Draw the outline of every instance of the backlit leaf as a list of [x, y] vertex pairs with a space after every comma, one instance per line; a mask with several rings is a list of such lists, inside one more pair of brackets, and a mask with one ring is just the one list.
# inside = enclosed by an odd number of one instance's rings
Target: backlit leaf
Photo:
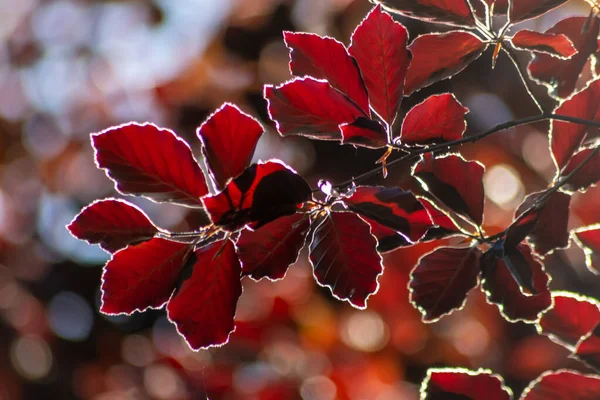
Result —
[[600, 398], [600, 378], [596, 375], [589, 375], [570, 370], [563, 369], [556, 371], [546, 371], [535, 380], [530, 383], [524, 390], [520, 400], [595, 400]]
[[317, 221], [309, 248], [309, 258], [313, 268], [315, 278], [320, 285], [328, 287], [336, 298], [347, 301], [356, 308], [364, 309], [369, 296], [377, 292], [379, 285], [377, 281], [378, 277], [383, 271], [381, 256], [376, 251], [377, 241], [370, 231], [370, 226], [356, 214], [348, 212], [334, 212]]
[[168, 301], [175, 287], [178, 277], [186, 259], [191, 252], [191, 245], [170, 241], [160, 238], [155, 238], [137, 245], [133, 245], [115, 253], [105, 266], [102, 278], [102, 304], [100, 310], [106, 314], [129, 314], [135, 311], [143, 311], [148, 308], [160, 308]]
[[549, 54], [549, 55], [565, 59], [569, 58], [578, 53], [573, 44], [568, 37], [563, 34], [543, 33], [524, 29], [517, 32], [510, 40], [514, 47], [523, 50], [527, 50]]
[[203, 145], [202, 149], [208, 165], [218, 189], [224, 188], [228, 179], [237, 177], [250, 165], [257, 143], [263, 132], [263, 128], [255, 119], [239, 110], [235, 105], [226, 103], [206, 120], [198, 130], [197, 134]]
[[409, 285], [411, 302], [422, 312], [424, 322], [433, 322], [443, 316], [463, 307], [465, 303], [468, 292], [479, 284], [479, 260], [481, 253], [476, 247], [466, 248], [439, 248], [422, 257], [411, 273], [411, 277]]
[[537, 17], [567, 2], [569, 0], [511, 0], [510, 3], [509, 18], [512, 23], [518, 22]]
[[505, 386], [502, 378], [488, 370], [481, 369], [474, 371], [462, 368], [430, 368], [427, 372], [427, 376], [422, 383], [421, 388], [421, 400], [448, 400], [453, 399], [460, 400], [464, 399], [481, 400], [512, 400], [512, 392], [509, 388]]
[[128, 244], [151, 239], [158, 231], [145, 213], [136, 206], [123, 200], [113, 199], [105, 199], [91, 204], [84, 208], [67, 227], [72, 235], [91, 244], [99, 244], [101, 248], [109, 252], [114, 252], [127, 246]]
[[600, 371], [600, 323], [579, 341], [572, 356], [584, 362], [584, 363], [597, 371]]
[[201, 206], [201, 197], [209, 193], [202, 170], [194, 158], [188, 144], [169, 130], [159, 128], [152, 124], [143, 124], [131, 123], [111, 128], [91, 136], [92, 144], [95, 150], [95, 159], [98, 167], [106, 170], [106, 175], [115, 182], [116, 188], [120, 193], [132, 195], [142, 195], [159, 202], [170, 202], [190, 206]]
[[167, 305], [168, 318], [175, 324], [179, 333], [184, 337], [191, 348], [195, 350], [216, 346], [220, 346], [227, 343], [230, 334], [235, 330], [234, 319], [237, 302], [242, 292], [240, 279], [241, 267], [233, 243], [227, 239], [223, 239], [194, 251], [195, 261], [186, 272], [182, 283]]
[[340, 129], [342, 137], [342, 143], [371, 148], [380, 148], [386, 146], [387, 142], [387, 134], [384, 127], [379, 122], [363, 117], [359, 117], [357, 120], [350, 124], [344, 124], [340, 125]]
[[600, 224], [597, 224], [576, 229], [572, 233], [577, 244], [584, 250], [586, 257], [586, 264], [589, 270], [596, 274], [600, 274]]
[[466, 0], [375, 0], [375, 3], [380, 4], [386, 9], [392, 12], [396, 12], [409, 17], [426, 21], [446, 24], [458, 26], [465, 26], [469, 27], [475, 25], [475, 20], [473, 16]]
[[367, 88], [371, 107], [391, 126], [397, 115], [403, 96], [406, 73], [411, 57], [407, 48], [408, 32], [403, 25], [395, 21], [386, 13], [382, 11], [380, 6], [376, 6], [367, 16], [356, 29], [353, 34], [349, 52], [356, 60], [359, 66]]
[[568, 191], [584, 191], [591, 186], [596, 186], [600, 178], [600, 152], [598, 152], [594, 155], [591, 155], [593, 148], [584, 148], [584, 149], [574, 154], [572, 158], [570, 159], [562, 172], [563, 177], [569, 174], [585, 160], [589, 157], [591, 157], [582, 168], [575, 173], [562, 188]]

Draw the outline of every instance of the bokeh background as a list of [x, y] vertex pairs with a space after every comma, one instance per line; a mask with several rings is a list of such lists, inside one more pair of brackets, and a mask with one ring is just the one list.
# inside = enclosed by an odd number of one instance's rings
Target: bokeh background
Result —
[[[124, 317], [107, 317], [98, 313], [101, 268], [108, 255], [99, 249], [71, 238], [65, 227], [84, 204], [116, 194], [108, 178], [94, 166], [89, 134], [126, 121], [149, 121], [174, 130], [199, 150], [195, 130], [209, 114], [227, 100], [261, 119], [267, 131], [258, 145], [256, 159], [281, 158], [302, 173], [313, 185], [322, 177], [336, 183], [370, 169], [380, 153], [298, 138], [280, 139], [267, 118], [261, 87], [266, 83], [280, 83], [288, 79], [287, 52], [282, 40], [282, 30], [304, 31], [330, 35], [347, 44], [352, 31], [372, 6], [365, 0], [0, 0], [0, 399], [73, 399], [108, 400], [145, 399], [238, 399], [385, 400], [418, 398], [418, 386], [429, 366], [486, 367], [503, 374], [516, 393], [544, 370], [562, 367], [584, 368], [567, 357], [567, 351], [535, 333], [533, 325], [506, 323], [477, 289], [471, 293], [466, 308], [431, 325], [421, 324], [419, 313], [408, 303], [407, 278], [418, 257], [434, 247], [429, 243], [387, 254], [379, 292], [370, 298], [368, 311], [359, 311], [335, 300], [315, 284], [304, 254], [283, 280], [276, 283], [245, 281], [236, 319], [238, 327], [227, 347], [193, 353], [178, 335], [161, 310]], [[526, 193], [544, 188], [555, 174], [547, 146], [546, 123], [505, 131], [462, 149], [466, 158], [477, 158], [486, 165], [486, 229], [492, 233], [504, 228]], [[512, 66], [502, 55], [492, 71], [489, 51], [460, 75], [419, 92], [405, 101], [404, 110], [431, 94], [451, 90], [471, 111], [468, 117], [470, 134], [502, 122], [537, 113]], [[582, 251], [575, 247], [548, 257], [546, 266], [553, 276], [552, 287], [600, 297], [600, 280], [585, 269]], [[162, 227], [182, 231], [199, 219], [181, 208], [132, 198]], [[574, 196], [570, 224], [574, 227], [600, 221], [600, 189]], [[568, 15], [588, 15], [589, 6], [574, 0], [562, 8], [523, 26], [543, 31]], [[409, 28], [411, 36], [444, 28], [399, 18]], [[397, 185], [407, 181], [408, 165], [393, 169], [384, 184]], [[537, 87], [536, 94], [550, 105], [543, 88]]]

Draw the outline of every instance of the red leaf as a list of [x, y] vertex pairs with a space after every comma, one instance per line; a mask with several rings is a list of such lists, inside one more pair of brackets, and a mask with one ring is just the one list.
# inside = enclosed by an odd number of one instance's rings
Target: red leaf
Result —
[[568, 60], [564, 60], [545, 54], [537, 54], [528, 67], [528, 71], [531, 77], [540, 84], [547, 86], [550, 95], [562, 98], [566, 97], [572, 93], [575, 87], [580, 74], [590, 55], [598, 50], [598, 44], [597, 39], [600, 25], [597, 18], [593, 18], [591, 23], [587, 29], [583, 29], [587, 19], [586, 17], [570, 17], [560, 21], [553, 27], [546, 31], [546, 34], [565, 34], [571, 41], [578, 52]]
[[504, 259], [496, 257], [490, 252], [486, 253], [481, 259], [481, 267], [483, 274], [482, 288], [486, 293], [488, 302], [498, 305], [504, 317], [510, 321], [536, 322], [540, 313], [552, 306], [552, 299], [548, 286], [550, 278], [545, 272], [542, 264], [532, 256], [531, 250], [527, 246], [519, 245], [516, 250], [525, 260], [532, 273], [533, 286], [538, 294], [533, 296], [523, 294], [518, 284], [513, 277], [506, 262], [506, 256]]
[[509, 20], [514, 23], [537, 17], [563, 4], [569, 0], [512, 0], [511, 3], [509, 13]]
[[574, 371], [563, 369], [555, 372], [551, 371], [544, 372], [540, 377], [530, 383], [521, 396], [521, 400], [595, 400], [600, 398], [600, 378], [596, 375], [587, 375]]
[[198, 129], [197, 134], [203, 145], [202, 149], [208, 165], [218, 189], [224, 188], [228, 179], [237, 177], [250, 165], [257, 143], [264, 130], [260, 124], [252, 117], [244, 113], [235, 105], [226, 103], [206, 120]]
[[422, 257], [411, 273], [409, 286], [410, 292], [410, 301], [422, 312], [424, 322], [434, 322], [443, 316], [463, 307], [466, 302], [466, 297], [469, 291], [479, 284], [479, 260], [482, 253], [475, 247], [469, 248], [439, 248]]
[[442, 157], [435, 158], [430, 154], [425, 154], [413, 169], [413, 175], [426, 185], [429, 192], [451, 209], [459, 214], [467, 216], [477, 224], [481, 225], [483, 218], [483, 209], [484, 199], [483, 178], [484, 166], [475, 161], [467, 161], [459, 155], [453, 154]]
[[600, 224], [588, 226], [573, 231], [573, 236], [577, 244], [584, 250], [586, 257], [586, 264], [589, 270], [596, 274], [600, 274]]
[[381, 224], [376, 221], [363, 216], [362, 219], [366, 221], [371, 227], [371, 234], [376, 238], [378, 243], [377, 247], [377, 251], [381, 253], [390, 252], [399, 248], [409, 246], [413, 244], [403, 235], [392, 229]]
[[453, 31], [446, 33], [436, 33], [421, 35], [414, 40], [409, 47], [413, 57], [407, 72], [404, 94], [408, 96], [415, 91], [439, 81], [453, 76], [461, 71], [480, 56], [488, 46], [477, 37], [469, 32]]
[[[561, 121], [552, 120], [550, 127], [550, 144], [552, 155], [559, 170], [566, 165], [585, 139], [592, 128], [584, 125]], [[582, 119], [600, 121], [600, 110], [597, 105], [600, 104], [600, 79], [591, 83], [588, 87], [569, 98], [556, 108], [554, 113]]]
[[283, 278], [289, 266], [295, 263], [304, 244], [309, 228], [309, 219], [307, 214], [294, 214], [294, 215], [282, 217], [265, 225], [255, 231], [243, 230], [237, 242], [237, 249], [242, 265], [243, 275], [249, 275], [252, 279], [259, 280], [266, 277], [271, 280], [275, 280]]
[[584, 363], [597, 371], [600, 371], [600, 324], [595, 327], [579, 341], [573, 354], [571, 357], [576, 358], [584, 362]]
[[461, 231], [456, 222], [445, 213], [439, 209], [429, 200], [425, 198], [420, 198], [419, 200], [425, 208], [430, 216], [435, 227], [429, 228], [423, 240], [427, 240], [445, 237], [457, 234], [461, 234]]
[[231, 181], [223, 191], [216, 195], [204, 198], [203, 202], [212, 222], [224, 229], [234, 231], [249, 223], [255, 229], [282, 216], [294, 214], [302, 203], [310, 199], [312, 193], [307, 183], [289, 167], [279, 161], [272, 160], [264, 163], [254, 164], [247, 169], [239, 176]]
[[315, 279], [320, 285], [328, 287], [336, 298], [347, 301], [356, 308], [364, 309], [369, 296], [377, 292], [379, 285], [377, 281], [378, 277], [383, 271], [381, 256], [376, 251], [377, 242], [370, 232], [369, 225], [354, 213], [346, 212], [333, 212], [317, 222], [309, 248], [309, 258], [314, 270]]
[[113, 199], [107, 199], [92, 203], [82, 210], [67, 227], [72, 235], [91, 244], [99, 244], [101, 248], [111, 253], [123, 248], [132, 243], [151, 239], [158, 231], [145, 213], [136, 206], [123, 200]]
[[409, 191], [403, 191], [397, 188], [374, 187], [368, 186], [358, 186], [351, 197], [344, 200], [344, 202], [350, 210], [395, 230], [401, 233], [413, 242], [418, 241], [432, 225], [432, 222], [427, 211], [416, 197]]
[[98, 167], [106, 170], [107, 176], [115, 182], [116, 188], [121, 194], [142, 195], [159, 202], [172, 202], [189, 206], [201, 206], [201, 198], [208, 193], [204, 175], [194, 158], [188, 144], [169, 130], [159, 128], [152, 124], [143, 124], [132, 123], [111, 128], [99, 133], [91, 135], [92, 144], [95, 150], [95, 159]]
[[544, 53], [560, 58], [567, 59], [571, 57], [577, 53], [577, 51], [569, 38], [563, 34], [543, 33], [524, 29], [516, 33], [511, 39], [510, 39], [514, 47], [523, 50], [527, 50]]
[[102, 278], [102, 304], [100, 310], [106, 314], [129, 314], [135, 311], [143, 311], [148, 308], [160, 308], [168, 301], [175, 287], [176, 282], [184, 264], [185, 260], [191, 251], [191, 245], [166, 240], [161, 238], [155, 238], [146, 242], [126, 248], [114, 254], [105, 266]]
[[[566, 184], [562, 188], [568, 191], [584, 191], [591, 186], [595, 186], [600, 180], [600, 151], [590, 158], [582, 168], [572, 176]], [[561, 175], [565, 176], [572, 172], [576, 168], [585, 160], [590, 157], [590, 153], [595, 150], [592, 148], [586, 148], [574, 154], [565, 167]]]
[[571, 348], [577, 344], [581, 338], [590, 332], [600, 321], [600, 304], [594, 299], [585, 297], [577, 294], [566, 292], [552, 292], [553, 303], [553, 307], [544, 312], [541, 317], [536, 326], [538, 333], [546, 335], [553, 341], [565, 347]]
[[403, 96], [404, 83], [407, 70], [411, 57], [407, 47], [408, 33], [405, 27], [392, 19], [390, 15], [382, 11], [380, 6], [376, 6], [354, 31], [349, 52], [356, 60], [359, 66], [367, 88], [371, 107], [391, 126], [396, 118]]
[[366, 88], [355, 60], [351, 57], [343, 44], [331, 37], [321, 37], [316, 34], [287, 32], [283, 33], [286, 46], [290, 49], [290, 70], [293, 75], [298, 77], [309, 76], [314, 78], [327, 80], [331, 86], [347, 96], [367, 115], [369, 114], [369, 102]]
[[444, 94], [431, 96], [422, 102], [413, 107], [406, 115], [402, 123], [401, 136], [402, 143], [423, 145], [437, 142], [450, 141], [461, 139], [466, 129], [466, 125], [465, 116], [468, 111], [450, 92]]
[[267, 100], [269, 116], [276, 124], [278, 132], [283, 136], [292, 135], [300, 135], [323, 140], [341, 140], [339, 125], [354, 122], [357, 118], [365, 115], [359, 108], [342, 94], [330, 86], [327, 82], [319, 81], [309, 78], [297, 78], [276, 87], [266, 84], [263, 97]]
[[473, 16], [466, 0], [374, 0], [376, 3], [380, 4], [387, 10], [404, 15], [408, 17], [435, 23], [441, 23], [450, 25], [471, 27], [475, 25], [475, 20]]
[[[554, 192], [542, 207], [537, 214], [537, 221], [528, 235], [529, 241], [534, 246], [534, 250], [537, 254], [544, 255], [550, 253], [556, 249], [568, 247], [569, 241], [569, 233], [568, 229], [569, 209], [571, 196], [560, 192]], [[527, 196], [515, 212], [515, 218], [524, 212], [530, 207], [534, 205], [537, 199], [545, 193], [543, 192], [537, 192]]]
[[359, 117], [357, 120], [350, 124], [342, 124], [340, 127], [342, 138], [342, 143], [371, 148], [380, 148], [386, 146], [387, 142], [387, 134], [385, 130], [379, 122], [363, 117]]
[[512, 400], [512, 391], [504, 385], [504, 381], [499, 375], [493, 374], [488, 370], [481, 369], [473, 371], [462, 368], [429, 368], [427, 375], [421, 386], [422, 399], [434, 400], [437, 399], [469, 399], [478, 400], [482, 399], [491, 400]]
[[191, 348], [195, 350], [226, 344], [230, 334], [235, 330], [234, 319], [237, 302], [242, 292], [240, 279], [241, 267], [233, 245], [227, 238], [199, 249], [194, 252], [196, 260], [190, 269], [189, 274], [167, 305], [168, 318], [175, 324], [179, 333], [184, 337]]

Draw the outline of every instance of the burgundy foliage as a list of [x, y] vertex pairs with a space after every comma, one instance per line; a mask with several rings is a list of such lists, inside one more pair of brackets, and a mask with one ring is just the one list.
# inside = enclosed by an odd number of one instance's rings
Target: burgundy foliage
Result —
[[470, 27], [475, 25], [475, 21], [467, 2], [464, 0], [375, 0], [375, 2], [381, 4], [388, 10], [399, 13], [406, 16], [430, 22], [434, 22], [460, 26]]
[[509, 20], [514, 23], [537, 17], [567, 2], [567, 0], [514, 0], [510, 2], [509, 16]]
[[595, 225], [576, 229], [578, 230], [573, 231], [573, 235], [577, 243], [586, 253], [586, 263], [589, 269], [596, 274], [600, 273], [600, 225]]
[[571, 57], [577, 53], [577, 51], [568, 37], [563, 34], [543, 33], [524, 29], [516, 33], [511, 39], [511, 43], [517, 48], [523, 50], [528, 50], [536, 52], [545, 53], [557, 57], [566, 59]]
[[445, 369], [430, 369], [420, 391], [426, 395], [422, 398], [428, 400], [459, 399], [512, 400], [512, 392], [504, 386], [502, 378], [486, 370], [472, 371], [460, 368], [447, 368]]
[[552, 371], [544, 373], [530, 384], [524, 391], [520, 400], [545, 400], [549, 399], [558, 400], [594, 400], [600, 397], [600, 378], [596, 375], [590, 375], [582, 374], [576, 371], [566, 370]]
[[585, 148], [574, 154], [570, 160], [567, 163], [562, 173], [563, 175], [567, 175], [572, 172], [589, 157], [591, 157], [582, 168], [575, 172], [573, 176], [564, 186], [564, 190], [575, 191], [584, 191], [591, 186], [595, 186], [600, 179], [600, 153], [592, 154], [593, 150], [592, 148]]
[[600, 371], [600, 323], [584, 337], [581, 340], [577, 345], [573, 356], [582, 361], [597, 371]]

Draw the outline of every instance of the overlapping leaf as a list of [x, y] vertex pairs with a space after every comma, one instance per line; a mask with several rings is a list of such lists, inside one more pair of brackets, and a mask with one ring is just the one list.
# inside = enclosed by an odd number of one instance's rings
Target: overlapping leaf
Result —
[[512, 23], [514, 23], [537, 17], [567, 2], [569, 0], [510, 0], [509, 19]]
[[125, 247], [129, 244], [151, 239], [158, 231], [145, 213], [136, 206], [123, 200], [113, 199], [107, 199], [92, 203], [82, 210], [67, 227], [72, 235], [91, 244], [99, 244], [101, 248], [109, 252], [114, 252]]
[[179, 333], [184, 337], [191, 348], [196, 350], [213, 346], [219, 346], [227, 343], [230, 334], [235, 330], [234, 319], [237, 302], [242, 292], [240, 279], [241, 267], [232, 241], [225, 239], [199, 249], [194, 252], [195, 260], [186, 270], [182, 281], [177, 290], [167, 305], [167, 313], [169, 318], [176, 326]]
[[237, 177], [249, 166], [258, 141], [263, 132], [263, 128], [255, 119], [239, 110], [235, 105], [226, 103], [206, 120], [198, 130], [197, 134], [203, 145], [202, 149], [208, 165], [218, 189], [223, 189], [229, 179]]
[[385, 128], [377, 121], [363, 117], [358, 117], [353, 123], [340, 125], [340, 129], [342, 138], [342, 143], [356, 145], [371, 148], [378, 148], [385, 147], [388, 141]]
[[407, 47], [408, 33], [405, 27], [391, 18], [388, 14], [383, 12], [379, 5], [373, 9], [356, 29], [353, 34], [349, 52], [357, 61], [368, 91], [371, 106], [390, 126], [395, 121], [403, 96], [406, 73], [411, 57]]
[[459, 155], [455, 154], [437, 158], [430, 154], [424, 154], [422, 160], [413, 167], [413, 175], [426, 185], [427, 190], [452, 210], [459, 214], [467, 216], [478, 225], [482, 224], [484, 199], [483, 178], [484, 167], [476, 161], [466, 161]]
[[190, 206], [201, 206], [201, 197], [209, 193], [202, 170], [194, 158], [188, 144], [169, 130], [159, 128], [152, 124], [143, 124], [131, 123], [111, 128], [91, 136], [92, 144], [95, 150], [95, 159], [99, 168], [103, 168], [116, 185], [117, 190], [124, 194], [145, 196], [157, 202], [170, 202]]
[[576, 348], [572, 356], [580, 360], [597, 371], [600, 371], [600, 324], [595, 327], [577, 343]]
[[[588, 136], [592, 128], [585, 125], [553, 120], [551, 123], [551, 141], [550, 143], [552, 155], [559, 170], [564, 167], [583, 142]], [[600, 79], [589, 84], [589, 86], [567, 99], [556, 108], [555, 113], [581, 119], [596, 121], [600, 121], [600, 110], [597, 105], [600, 104]]]
[[600, 377], [593, 375], [582, 374], [576, 371], [563, 369], [558, 371], [549, 371], [545, 372], [529, 384], [524, 390], [520, 400], [594, 400], [600, 398]]
[[290, 50], [290, 70], [295, 77], [309, 76], [318, 79], [326, 79], [332, 87], [338, 90], [358, 105], [365, 114], [369, 115], [369, 102], [366, 89], [356, 62], [348, 53], [344, 45], [333, 38], [304, 33], [284, 32], [284, 40], [286, 45]]
[[282, 216], [294, 214], [301, 204], [310, 198], [311, 190], [307, 183], [289, 167], [278, 161], [268, 161], [264, 163], [254, 164], [230, 182], [224, 190], [217, 195], [204, 198], [203, 201], [211, 219], [214, 224], [224, 229], [233, 231], [239, 229], [248, 224], [255, 229]]
[[568, 37], [563, 34], [544, 33], [523, 29], [516, 33], [510, 40], [514, 47], [522, 50], [526, 50], [548, 54], [552, 56], [567, 59], [578, 53], [573, 44]]
[[576, 229], [572, 233], [577, 244], [584, 250], [586, 257], [586, 264], [589, 270], [596, 274], [600, 274], [600, 224], [597, 224]]
[[445, 33], [436, 33], [421, 35], [414, 40], [409, 47], [413, 57], [407, 72], [404, 91], [407, 96], [415, 91], [439, 81], [454, 76], [479, 57], [488, 46], [477, 37], [469, 32], [459, 31], [452, 31]]
[[546, 32], [546, 34], [564, 34], [570, 39], [578, 53], [567, 60], [563, 60], [546, 54], [537, 54], [528, 67], [529, 75], [540, 84], [547, 86], [550, 95], [555, 97], [562, 98], [568, 97], [574, 90], [578, 79], [590, 55], [596, 52], [598, 48], [598, 44], [597, 40], [600, 24], [597, 18], [592, 18], [589, 26], [585, 26], [590, 22], [587, 17], [570, 17], [560, 21]]
[[475, 26], [475, 21], [468, 4], [466, 0], [375, 0], [376, 3], [380, 4], [389, 11], [396, 12], [409, 17], [431, 22], [460, 26], [470, 27]]
[[411, 302], [422, 312], [424, 322], [432, 322], [453, 311], [462, 308], [466, 301], [467, 292], [477, 286], [480, 269], [479, 262], [481, 251], [475, 247], [465, 248], [453, 248], [447, 247], [437, 249], [421, 258], [412, 272], [409, 285]]
[[390, 252], [399, 248], [412, 245], [413, 243], [403, 235], [393, 229], [383, 225], [376, 221], [363, 216], [362, 218], [371, 226], [371, 233], [377, 240], [377, 251], [381, 253]]
[[101, 288], [102, 292], [102, 304], [100, 310], [107, 314], [129, 314], [135, 311], [143, 311], [148, 308], [160, 308], [167, 302], [175, 288], [176, 282], [186, 259], [191, 252], [191, 245], [170, 241], [160, 238], [155, 238], [146, 242], [126, 248], [115, 253], [104, 269]]
[[276, 87], [266, 84], [264, 91], [264, 96], [268, 103], [269, 117], [276, 122], [277, 130], [282, 136], [293, 135], [300, 135], [323, 140], [341, 140], [339, 125], [353, 123], [358, 117], [365, 117], [360, 108], [350, 101], [341, 93], [333, 88], [326, 81], [320, 81], [310, 78], [298, 78]]
[[242, 266], [242, 273], [256, 280], [266, 278], [274, 280], [283, 278], [289, 266], [297, 260], [299, 253], [303, 246], [309, 229], [309, 219], [307, 214], [295, 214], [294, 215], [282, 217], [265, 225], [255, 231], [243, 230], [237, 242], [237, 250]]
[[432, 225], [431, 219], [427, 211], [416, 197], [411, 192], [393, 188], [362, 186], [358, 186], [352, 196], [344, 200], [344, 202], [350, 210], [375, 221], [396, 231], [401, 233], [409, 239], [414, 242], [418, 241]]
[[440, 94], [429, 97], [421, 103], [413, 107], [406, 115], [403, 121], [401, 129], [401, 140], [403, 144], [416, 144], [423, 145], [440, 142], [457, 140], [461, 138], [466, 129], [466, 125], [465, 116], [468, 111], [451, 93]]
[[539, 333], [547, 336], [553, 341], [566, 347], [573, 348], [583, 336], [587, 335], [600, 321], [600, 304], [594, 299], [567, 292], [552, 292], [553, 302], [553, 307], [544, 312], [541, 317], [536, 326]]
[[459, 234], [462, 234], [461, 230], [453, 219], [448, 216], [445, 212], [436, 207], [430, 200], [421, 197], [419, 200], [425, 208], [430, 216], [434, 226], [428, 229], [425, 235], [420, 241], [426, 241], [438, 239]]
[[591, 186], [595, 186], [600, 180], [600, 151], [593, 155], [591, 154], [594, 150], [594, 148], [585, 148], [574, 154], [572, 158], [567, 163], [562, 173], [563, 177], [574, 171], [581, 164], [590, 157], [591, 157], [582, 168], [577, 171], [562, 187], [564, 190], [571, 191], [584, 191]]
[[[568, 220], [569, 218], [569, 208], [571, 196], [560, 192], [556, 192], [551, 195], [543, 206], [536, 214], [536, 222], [528, 234], [529, 242], [534, 246], [534, 250], [537, 254], [544, 255], [557, 249], [567, 247], [569, 242]], [[523, 213], [532, 206], [545, 192], [538, 192], [528, 195], [517, 209], [515, 213], [515, 218]]]
[[481, 268], [483, 275], [482, 288], [485, 292], [489, 302], [498, 305], [505, 318], [511, 321], [535, 322], [541, 313], [552, 306], [552, 298], [548, 286], [550, 278], [545, 272], [542, 264], [533, 256], [528, 246], [520, 245], [516, 247], [515, 255], [520, 255], [526, 266], [530, 269], [532, 277], [532, 285], [537, 294], [533, 295], [524, 294], [509, 268], [509, 259], [506, 254], [503, 258], [496, 257], [492, 252], [486, 253], [481, 259]]
[[502, 378], [488, 370], [481, 369], [474, 371], [462, 368], [430, 368], [421, 386], [421, 399], [426, 400], [459, 399], [466, 399], [507, 400], [512, 400], [512, 392], [509, 388], [505, 386]]
[[314, 272], [315, 278], [320, 285], [328, 287], [336, 298], [347, 301], [353, 306], [361, 309], [365, 308], [368, 297], [378, 291], [378, 277], [383, 271], [381, 256], [376, 252], [377, 241], [370, 231], [370, 226], [356, 214], [348, 212], [334, 212], [317, 221], [309, 248], [309, 256]]

